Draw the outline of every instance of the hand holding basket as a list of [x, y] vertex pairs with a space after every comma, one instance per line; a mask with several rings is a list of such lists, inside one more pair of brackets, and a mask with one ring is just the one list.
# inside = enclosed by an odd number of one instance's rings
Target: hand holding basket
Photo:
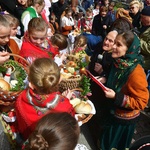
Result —
[[[25, 87], [25, 83], [23, 83], [24, 85], [23, 87], [19, 87], [19, 82], [18, 80], [18, 85], [16, 86], [18, 86], [17, 90], [12, 90], [6, 91], [1, 88], [0, 89], [0, 111], [5, 111], [5, 112], [9, 111], [12, 108], [14, 104], [16, 99]], [[14, 54], [8, 54], [11, 56], [17, 57], [21, 59], [25, 62], [26, 65], [27, 63], [26, 67], [21, 64], [20, 63], [15, 61], [16, 60], [9, 60], [1, 66], [8, 68], [11, 67], [13, 67], [14, 70], [12, 71], [17, 71], [18, 68], [22, 70], [22, 71], [21, 73], [19, 69], [16, 76], [16, 79], [17, 77], [19, 81], [19, 78], [23, 78], [24, 81], [24, 78], [27, 78], [28, 67], [29, 65], [27, 61], [22, 57], [18, 55]], [[16, 68], [12, 65], [13, 64], [15, 64]]]

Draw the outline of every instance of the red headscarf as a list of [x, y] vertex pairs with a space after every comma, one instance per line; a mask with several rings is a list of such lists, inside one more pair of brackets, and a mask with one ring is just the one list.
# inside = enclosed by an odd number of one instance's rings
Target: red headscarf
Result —
[[47, 48], [42, 48], [41, 46], [41, 48], [33, 44], [28, 37], [28, 32], [26, 32], [24, 36], [23, 42], [20, 52], [20, 56], [24, 57], [25, 58], [29, 57], [38, 58], [52, 58], [50, 57], [54, 58], [55, 55], [59, 54], [59, 52], [58, 48], [57, 48], [53, 46], [52, 45], [50, 41], [51, 40], [45, 39], [45, 41], [47, 44], [48, 45]]

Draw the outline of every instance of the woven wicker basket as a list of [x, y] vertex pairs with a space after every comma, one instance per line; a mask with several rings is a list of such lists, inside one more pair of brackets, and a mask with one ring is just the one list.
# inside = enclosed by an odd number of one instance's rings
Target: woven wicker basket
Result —
[[78, 62], [79, 61], [79, 57], [77, 57], [77, 56], [72, 54], [68, 54], [67, 57], [68, 60], [71, 61]]
[[[93, 114], [83, 114], [83, 116], [78, 117], [78, 121], [81, 122], [82, 122], [82, 124], [86, 123], [92, 118]], [[72, 92], [79, 91], [77, 92], [82, 92], [82, 89], [80, 88], [76, 88], [71, 90]]]
[[80, 120], [82, 123], [83, 124], [87, 123], [93, 116], [93, 114], [88, 114], [87, 116], [86, 114], [84, 118], [80, 118], [82, 119]]
[[[14, 107], [14, 104], [16, 99], [22, 91], [23, 90], [15, 91], [3, 91], [1, 88], [0, 90], [0, 111], [5, 112], [7, 112]], [[18, 55], [14, 54], [8, 54], [11, 56], [17, 57], [23, 60], [27, 65], [25, 68], [22, 64], [18, 63], [22, 68], [24, 68], [25, 71], [28, 72], [28, 68], [29, 64], [24, 58]]]
[[79, 87], [80, 86], [80, 82], [82, 78], [81, 76], [77, 76], [73, 78], [64, 79], [63, 78], [59, 84], [59, 90], [60, 92], [64, 92], [66, 90], [70, 89], [71, 90]]

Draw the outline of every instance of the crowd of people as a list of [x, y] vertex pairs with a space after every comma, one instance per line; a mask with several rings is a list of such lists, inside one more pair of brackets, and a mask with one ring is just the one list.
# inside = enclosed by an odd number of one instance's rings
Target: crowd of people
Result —
[[149, 74], [150, 66], [150, 0], [141, 1], [137, 0], [133, 0], [129, 3], [128, 8], [119, 7], [114, 1], [104, 0], [73, 0], [69, 1], [61, 0], [56, 1], [42, 0], [7, 0], [7, 2], [0, 0], [0, 65], [10, 59], [17, 61], [23, 65], [25, 65], [22, 60], [14, 56], [10, 56], [10, 53], [16, 54], [26, 59], [29, 64], [28, 77], [28, 86], [22, 92], [16, 100], [14, 108], [16, 115], [16, 122], [14, 126], [15, 130], [19, 135], [16, 140], [17, 146], [23, 149], [46, 150], [78, 150], [77, 146], [80, 130], [78, 123], [75, 119], [75, 111], [69, 100], [71, 97], [70, 89], [63, 93], [60, 92], [58, 87], [60, 80], [60, 66], [68, 54], [78, 54], [82, 49], [82, 57], [88, 58], [88, 65], [86, 69], [90, 71], [98, 80], [106, 86], [105, 90], [91, 80], [90, 87], [92, 95], [87, 96], [95, 105], [96, 113], [88, 123], [89, 128], [92, 134], [97, 149], [106, 150], [126, 150], [130, 148], [132, 139], [136, 125], [139, 120], [141, 110], [144, 110], [147, 105], [148, 108], [150, 80]]

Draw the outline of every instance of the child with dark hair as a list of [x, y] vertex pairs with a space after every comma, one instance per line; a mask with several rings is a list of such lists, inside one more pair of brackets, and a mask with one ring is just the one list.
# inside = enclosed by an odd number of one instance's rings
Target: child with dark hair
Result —
[[68, 36], [68, 35], [74, 28], [75, 22], [74, 24], [73, 14], [73, 10], [69, 7], [70, 8], [66, 8], [64, 12], [64, 14], [62, 14], [60, 22], [60, 29], [62, 34], [66, 36]]
[[111, 2], [108, 7], [108, 15], [110, 15], [112, 20], [113, 23], [116, 19], [116, 10], [114, 9], [115, 5], [115, 2]]
[[100, 6], [104, 6], [108, 8], [109, 6], [110, 1], [108, 0], [100, 0], [100, 2], [98, 2], [102, 5]]
[[39, 148], [42, 150], [73, 150], [75, 147], [78, 141], [80, 130], [80, 129], [76, 120], [76, 119], [69, 114], [65, 112], [59, 113], [60, 112], [55, 113], [57, 112], [53, 113], [50, 113], [41, 118], [38, 122], [34, 131], [30, 136], [28, 140], [25, 144], [23, 149], [28, 150], [39, 150]]
[[57, 19], [55, 15], [56, 14], [51, 14], [50, 17], [50, 23], [54, 29], [54, 33], [59, 33], [60, 32], [59, 29], [59, 25], [57, 21]]
[[57, 33], [50, 38], [50, 43], [51, 41], [52, 46], [58, 49], [59, 49], [59, 51], [63, 50], [67, 47], [68, 43], [67, 44], [67, 39], [64, 35]]
[[28, 77], [29, 83], [29, 88], [28, 88], [21, 93], [18, 98], [15, 105], [16, 111], [16, 116], [18, 124], [18, 129], [21, 134], [23, 137], [23, 139], [27, 139], [34, 129], [37, 122], [40, 118], [42, 118], [45, 114], [53, 112], [69, 112], [73, 117], [75, 113], [73, 108], [68, 99], [60, 94], [60, 92], [58, 92], [58, 85], [60, 78], [60, 72], [59, 68], [55, 62], [51, 59], [47, 58], [37, 58], [31, 65], [29, 69], [29, 73]]
[[93, 21], [93, 12], [91, 8], [88, 8], [86, 11], [86, 16], [81, 19], [81, 30], [82, 28], [84, 32], [86, 32], [91, 33]]

